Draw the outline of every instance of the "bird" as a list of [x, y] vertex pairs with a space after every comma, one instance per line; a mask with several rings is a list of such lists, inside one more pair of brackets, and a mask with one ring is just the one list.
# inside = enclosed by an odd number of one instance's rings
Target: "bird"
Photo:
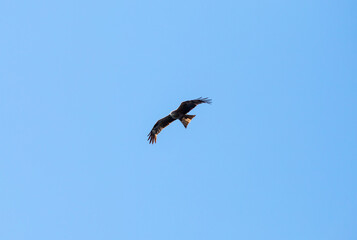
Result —
[[163, 118], [157, 121], [148, 135], [148, 140], [150, 145], [156, 143], [157, 139], [157, 135], [166, 127], [171, 123], [176, 120], [179, 119], [185, 128], [187, 128], [187, 127], [190, 122], [196, 115], [187, 115], [188, 111], [189, 112], [198, 105], [204, 103], [212, 104], [212, 100], [208, 98], [203, 98], [202, 97], [195, 99], [182, 102], [179, 107], [175, 110], [170, 112], [170, 114]]

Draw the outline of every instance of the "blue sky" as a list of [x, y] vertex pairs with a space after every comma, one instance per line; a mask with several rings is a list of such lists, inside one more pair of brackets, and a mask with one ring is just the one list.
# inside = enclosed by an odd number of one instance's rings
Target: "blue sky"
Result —
[[[4, 1], [0, 2], [1, 46], [0, 65], [0, 238], [8, 240], [77, 239], [154, 239], [246, 239], [303, 240], [357, 239], [357, 127], [356, 103], [357, 75], [356, 1], [178, 1], [40, 1]], [[176, 108], [180, 102], [201, 96], [213, 98], [213, 105], [200, 105], [191, 112], [198, 115], [185, 130], [178, 121], [161, 131], [156, 145], [149, 145], [146, 136], [156, 121]]]

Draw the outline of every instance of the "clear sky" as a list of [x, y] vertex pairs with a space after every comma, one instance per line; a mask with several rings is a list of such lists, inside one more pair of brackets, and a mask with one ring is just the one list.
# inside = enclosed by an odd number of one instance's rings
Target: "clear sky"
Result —
[[[222, 239], [277, 240], [353, 240], [357, 239], [357, 7], [357, 1], [280, 0], [272, 1], [212, 1], [202, 0], [165, 1], [109, 0], [99, 1], [67, 0], [55, 1], [35, 0], [27, 1], [3, 0], [0, 4], [0, 227], [0, 240], [58, 240], [77, 239], [170, 240]], [[179, 122], [175, 122], [161, 132], [156, 145], [148, 145], [147, 134], [158, 119], [165, 116], [183, 101], [200, 97], [212, 97], [213, 105], [201, 104], [190, 113], [197, 114], [186, 130]]]

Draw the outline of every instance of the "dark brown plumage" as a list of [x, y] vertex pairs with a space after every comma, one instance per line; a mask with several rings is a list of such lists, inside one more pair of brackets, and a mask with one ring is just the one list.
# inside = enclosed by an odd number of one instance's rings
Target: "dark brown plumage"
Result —
[[181, 121], [185, 128], [187, 128], [187, 126], [190, 122], [196, 115], [187, 115], [188, 111], [189, 112], [198, 105], [202, 103], [206, 103], [211, 104], [211, 99], [205, 98], [198, 98], [198, 99], [186, 101], [182, 102], [178, 108], [170, 113], [169, 115], [157, 121], [156, 123], [148, 135], [148, 140], [150, 144], [156, 143], [157, 137], [158, 134], [166, 127], [172, 122], [178, 119]]

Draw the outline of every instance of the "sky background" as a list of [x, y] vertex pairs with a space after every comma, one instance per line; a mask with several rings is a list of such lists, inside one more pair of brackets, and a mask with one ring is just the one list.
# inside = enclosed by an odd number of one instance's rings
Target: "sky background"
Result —
[[[70, 0], [54, 1], [36, 0], [26, 1], [2, 0], [0, 6], [0, 239], [9, 240], [119, 239], [128, 240], [212, 239], [295, 240], [353, 240], [357, 239], [357, 17], [357, 1], [284, 0], [266, 1], [209, 1], [205, 0], [175, 1], [116, 1], [112, 0], [96, 1]], [[186, 130], [179, 122], [175, 122], [161, 132], [156, 145], [148, 145], [147, 135], [157, 120], [165, 116], [183, 101], [200, 97], [212, 97], [213, 105], [201, 104], [190, 113], [197, 114]]]

